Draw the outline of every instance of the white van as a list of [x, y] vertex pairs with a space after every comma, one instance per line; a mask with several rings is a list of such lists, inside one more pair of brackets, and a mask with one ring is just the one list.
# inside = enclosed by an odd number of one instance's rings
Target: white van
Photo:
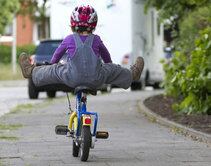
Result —
[[163, 57], [164, 59], [164, 50], [163, 52], [164, 42], [163, 25], [158, 23], [158, 15], [156, 10], [154, 9], [149, 9], [147, 13], [145, 15], [144, 10], [144, 0], [136, 1], [137, 0], [132, 0], [132, 53], [130, 54], [130, 58], [129, 63], [134, 63], [137, 57], [138, 56], [142, 56], [144, 58], [145, 62], [145, 67], [142, 76], [140, 80], [132, 83], [131, 88], [133, 90], [141, 89], [145, 87], [145, 85], [150, 85], [154, 87], [154, 88], [158, 88], [164, 77], [164, 73], [161, 62], [160, 61]]

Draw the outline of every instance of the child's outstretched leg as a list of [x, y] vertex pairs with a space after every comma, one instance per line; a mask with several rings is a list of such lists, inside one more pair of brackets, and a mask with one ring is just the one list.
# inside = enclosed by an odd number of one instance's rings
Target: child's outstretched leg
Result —
[[35, 66], [35, 65], [30, 63], [30, 60], [26, 53], [22, 53], [19, 58], [19, 62], [22, 72], [23, 76], [26, 78], [32, 78], [33, 82], [35, 85], [36, 86], [41, 86], [51, 84], [64, 84], [70, 82], [70, 86], [72, 86], [71, 82], [69, 81], [67, 71], [67, 67], [66, 65], [58, 64], [51, 65]]
[[132, 82], [133, 81], [137, 81], [139, 80], [144, 67], [144, 61], [142, 57], [138, 57], [136, 60], [135, 64], [131, 66], [130, 70], [126, 68], [124, 68], [119, 65], [114, 64], [110, 63], [106, 64], [103, 64], [102, 70], [102, 74], [105, 79], [104, 83], [109, 84], [111, 84], [125, 89], [129, 88]]

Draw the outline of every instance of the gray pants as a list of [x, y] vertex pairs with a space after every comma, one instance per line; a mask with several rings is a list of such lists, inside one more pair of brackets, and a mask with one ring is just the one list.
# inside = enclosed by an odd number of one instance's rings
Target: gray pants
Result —
[[33, 69], [32, 77], [33, 83], [34, 81], [35, 86], [41, 86], [51, 84], [65, 84], [70, 87], [74, 88], [77, 86], [81, 85], [88, 86], [92, 88], [98, 88], [104, 84], [110, 84], [126, 89], [130, 87], [132, 80], [132, 76], [131, 71], [118, 65], [110, 63], [104, 64], [103, 63], [101, 67], [94, 78], [86, 78], [79, 81], [73, 79], [72, 73], [71, 71], [71, 67], [69, 63], [65, 63], [67, 64], [56, 64], [44, 66], [38, 66]]

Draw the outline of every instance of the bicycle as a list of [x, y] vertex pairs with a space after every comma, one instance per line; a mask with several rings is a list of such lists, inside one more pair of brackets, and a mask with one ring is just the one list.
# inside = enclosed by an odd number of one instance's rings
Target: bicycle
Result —
[[[63, 135], [74, 138], [73, 139], [72, 154], [75, 158], [76, 157], [80, 156], [81, 161], [87, 161], [87, 160], [89, 156], [90, 148], [94, 149], [95, 143], [97, 138], [106, 139], [110, 136], [109, 135], [108, 132], [102, 131], [97, 131], [98, 115], [96, 112], [88, 112], [87, 109], [87, 95], [89, 94], [93, 95], [97, 95], [97, 90], [89, 88], [90, 87], [84, 86], [79, 86], [75, 88], [74, 93], [76, 96], [76, 110], [74, 111], [72, 110], [68, 93], [67, 92], [67, 97], [69, 108], [70, 114], [69, 118], [69, 122], [67, 126], [63, 125], [60, 125], [56, 126], [55, 130], [56, 134]], [[93, 119], [94, 117], [94, 124], [92, 123]]]

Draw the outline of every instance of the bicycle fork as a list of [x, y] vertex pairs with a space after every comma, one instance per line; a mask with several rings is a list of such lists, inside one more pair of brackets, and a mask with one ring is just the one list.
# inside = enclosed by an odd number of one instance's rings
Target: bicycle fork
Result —
[[[83, 92], [79, 93], [78, 92], [76, 99], [77, 99], [76, 104], [77, 102], [76, 109], [78, 111], [73, 111], [70, 116], [69, 121], [68, 128], [70, 131], [74, 129], [75, 133], [76, 136], [80, 136], [80, 127], [83, 126], [92, 126], [92, 120], [91, 116], [94, 116], [94, 127], [93, 131], [92, 136], [96, 136], [97, 125], [98, 121], [98, 114], [95, 112], [87, 112], [86, 106], [87, 100], [86, 93], [81, 93]], [[73, 125], [74, 123], [74, 127]]]
[[68, 121], [68, 126], [62, 125], [60, 125], [56, 126], [55, 130], [56, 134], [62, 135], [66, 135], [70, 134], [69, 136], [76, 140], [76, 142], [80, 142], [81, 130], [82, 127], [85, 126], [92, 126], [92, 116], [94, 116], [94, 122], [93, 129], [91, 134], [92, 138], [92, 143], [91, 148], [94, 148], [94, 144], [96, 140], [96, 138], [105, 139], [107, 139], [109, 136], [108, 132], [102, 131], [97, 131], [98, 115], [96, 112], [87, 112], [86, 106], [87, 100], [87, 94], [82, 92], [81, 92], [77, 94], [76, 99], [76, 111], [72, 111], [68, 94], [67, 95], [70, 113], [69, 122]]

